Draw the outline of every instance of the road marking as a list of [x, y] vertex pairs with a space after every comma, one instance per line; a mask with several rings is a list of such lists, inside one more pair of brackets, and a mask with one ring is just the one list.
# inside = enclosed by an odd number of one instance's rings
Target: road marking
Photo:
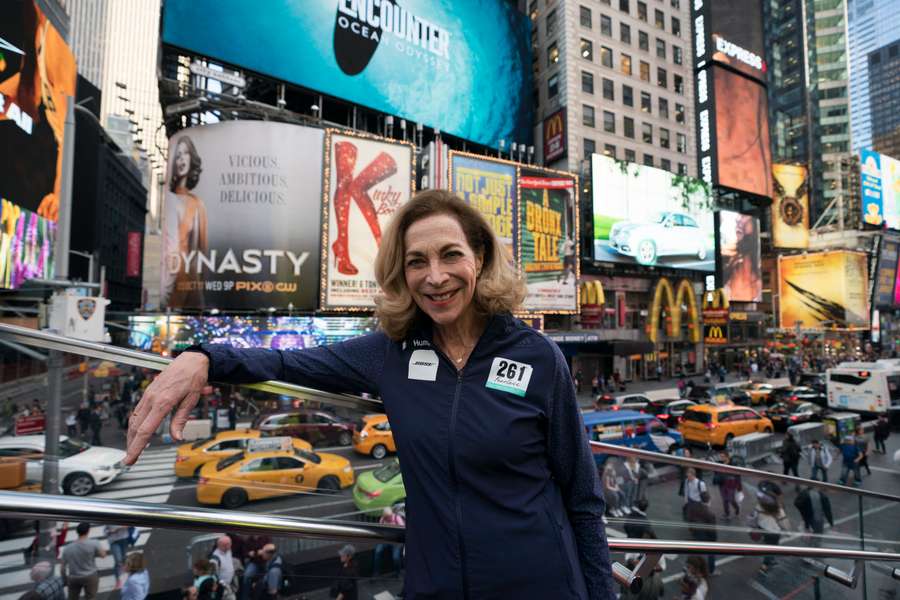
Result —
[[751, 587], [767, 598], [771, 600], [780, 600], [779, 596], [775, 595], [755, 580], [751, 580], [749, 583], [750, 587]]
[[888, 473], [900, 475], [900, 471], [893, 469], [875, 466], [870, 466], [871, 470]]

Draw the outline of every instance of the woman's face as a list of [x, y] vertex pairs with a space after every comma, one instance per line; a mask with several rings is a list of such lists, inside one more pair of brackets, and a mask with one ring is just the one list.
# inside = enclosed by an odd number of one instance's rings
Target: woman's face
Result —
[[443, 214], [426, 217], [415, 222], [407, 229], [404, 239], [404, 265], [406, 284], [416, 305], [431, 318], [435, 324], [444, 326], [452, 324], [471, 309], [478, 274], [482, 265], [482, 258], [476, 255], [468, 243], [461, 226], [453, 216]]
[[181, 141], [177, 146], [175, 160], [175, 171], [178, 178], [186, 177], [190, 169], [190, 153], [187, 144]]

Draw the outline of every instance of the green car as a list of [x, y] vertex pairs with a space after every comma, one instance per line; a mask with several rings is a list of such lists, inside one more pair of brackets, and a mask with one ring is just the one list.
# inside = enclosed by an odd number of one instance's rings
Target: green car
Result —
[[389, 507], [405, 502], [406, 493], [398, 461], [394, 460], [373, 471], [367, 471], [358, 476], [353, 491], [353, 497], [356, 507], [368, 517], [380, 517], [384, 508]]

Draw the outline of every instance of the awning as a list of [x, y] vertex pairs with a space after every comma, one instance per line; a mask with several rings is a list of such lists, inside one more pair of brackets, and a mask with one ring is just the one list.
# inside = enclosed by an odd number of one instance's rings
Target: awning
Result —
[[604, 355], [627, 356], [635, 354], [644, 354], [654, 352], [655, 348], [654, 344], [648, 341], [618, 340], [601, 340], [599, 333], [589, 332], [573, 332], [548, 332], [547, 336], [566, 350], [574, 350], [578, 352], [591, 353]]

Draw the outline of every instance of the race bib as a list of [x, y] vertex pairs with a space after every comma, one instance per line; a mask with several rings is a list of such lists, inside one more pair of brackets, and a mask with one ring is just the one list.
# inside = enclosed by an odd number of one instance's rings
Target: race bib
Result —
[[524, 397], [533, 371], [531, 365], [514, 361], [500, 357], [495, 357], [491, 366], [486, 384], [486, 387]]

